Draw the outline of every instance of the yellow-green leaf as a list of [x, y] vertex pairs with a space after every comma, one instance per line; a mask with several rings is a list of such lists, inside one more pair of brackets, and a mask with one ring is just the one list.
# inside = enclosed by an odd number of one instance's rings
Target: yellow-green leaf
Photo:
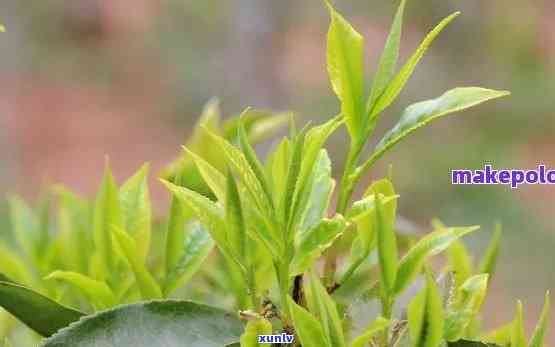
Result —
[[143, 299], [158, 299], [162, 298], [162, 292], [160, 287], [150, 273], [146, 268], [142, 259], [136, 242], [129, 234], [122, 230], [114, 227], [113, 232], [114, 238], [121, 248], [130, 266], [133, 273], [140, 292]]
[[368, 346], [372, 338], [378, 333], [388, 327], [391, 323], [391, 321], [386, 319], [382, 317], [378, 317], [372, 322], [369, 325], [364, 331], [364, 332], [353, 340], [349, 346], [352, 347], [363, 347]]
[[465, 235], [478, 229], [478, 226], [472, 226], [468, 227], [455, 227], [443, 229], [429, 234], [417, 242], [405, 255], [399, 264], [395, 287], [395, 293], [398, 294], [404, 290], [411, 282], [420, 271], [426, 259], [443, 251], [450, 246], [453, 241]]
[[259, 335], [268, 335], [272, 334], [272, 324], [267, 320], [263, 318], [259, 318], [257, 319], [249, 320], [246, 325], [245, 330], [240, 339], [240, 347], [259, 347], [258, 338]]
[[295, 330], [300, 341], [303, 347], [332, 347], [324, 332], [321, 323], [310, 313], [293, 301], [291, 297], [287, 297]]
[[547, 331], [547, 327], [549, 326], [550, 316], [550, 308], [551, 304], [550, 299], [550, 295], [549, 290], [545, 295], [545, 299], [543, 308], [538, 322], [536, 326], [532, 336], [528, 344], [528, 347], [541, 347], [544, 345], [544, 341], [545, 335]]
[[499, 250], [499, 246], [502, 234], [501, 224], [496, 223], [494, 233], [486, 250], [485, 254], [480, 263], [478, 272], [483, 273], [487, 273], [491, 276], [493, 276], [498, 256]]
[[109, 308], [117, 304], [116, 299], [112, 291], [105, 282], [96, 280], [76, 272], [60, 271], [55, 271], [44, 278], [48, 280], [60, 280], [68, 283], [75, 287], [83, 293], [97, 310]]
[[144, 264], [149, 251], [151, 235], [151, 224], [152, 216], [147, 177], [150, 165], [146, 164], [141, 167], [137, 173], [126, 181], [120, 189], [120, 201], [123, 220], [123, 225], [128, 233], [132, 236], [136, 243], [138, 248], [137, 250], [141, 260]]
[[526, 338], [524, 329], [523, 314], [523, 310], [521, 301], [517, 301], [516, 316], [513, 322], [512, 327], [511, 338], [511, 342], [510, 347], [526, 347]]
[[460, 14], [456, 12], [442, 20], [424, 39], [413, 55], [409, 59], [389, 84], [381, 95], [377, 100], [370, 114], [370, 121], [371, 121], [393, 102], [397, 97], [412, 74], [415, 68], [433, 41], [450, 22]]
[[331, 20], [327, 38], [327, 68], [332, 87], [341, 102], [341, 114], [345, 117], [348, 130], [352, 138], [359, 140], [363, 129], [364, 103], [363, 98], [364, 94], [363, 67], [363, 54], [364, 42], [363, 38], [332, 6], [329, 2], [326, 2], [328, 6]]

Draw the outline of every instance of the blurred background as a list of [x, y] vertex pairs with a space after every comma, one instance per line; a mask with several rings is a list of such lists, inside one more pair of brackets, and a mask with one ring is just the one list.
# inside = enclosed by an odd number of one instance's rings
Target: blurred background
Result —
[[[191, 0], [102, 0], [48, 1], [3, 1], [0, 7], [0, 21], [8, 29], [0, 38], [0, 194], [15, 192], [33, 200], [45, 185], [60, 182], [83, 194], [91, 194], [98, 187], [107, 155], [120, 182], [146, 161], [151, 162], [155, 173], [177, 156], [205, 102], [214, 95], [220, 99], [225, 115], [237, 114], [245, 107], [297, 111], [299, 122], [321, 122], [336, 114], [339, 107], [328, 81], [325, 63], [325, 39], [329, 18], [322, 1], [262, 0], [195, 1]], [[541, 163], [555, 168], [555, 89], [555, 2], [546, 0], [523, 1], [511, 0], [431, 0], [408, 2], [400, 60], [405, 60], [423, 37], [441, 18], [459, 9], [463, 14], [439, 37], [398, 100], [383, 116], [377, 133], [387, 130], [398, 118], [403, 108], [414, 102], [435, 97], [454, 86], [473, 85], [512, 90], [512, 96], [480, 106], [459, 117], [446, 118], [418, 132], [381, 160], [367, 179], [382, 177], [388, 165], [393, 163], [394, 181], [400, 196], [400, 213], [426, 232], [431, 218], [437, 217], [447, 224], [482, 225], [482, 231], [466, 240], [477, 256], [483, 251], [496, 220], [504, 224], [501, 259], [486, 309], [485, 326], [495, 326], [513, 317], [516, 298], [524, 301], [529, 330], [537, 318], [546, 288], [555, 289], [555, 186], [522, 186], [516, 191], [504, 186], [451, 186], [450, 168], [478, 168], [489, 162], [496, 168], [533, 168]], [[367, 82], [376, 66], [397, 2], [378, 0], [336, 0], [337, 7], [365, 37]], [[333, 158], [340, 164], [346, 149], [346, 133], [339, 133], [327, 144]], [[169, 198], [154, 178], [151, 187], [161, 213]], [[0, 204], [0, 226], [7, 227], [7, 205], [4, 198]], [[555, 329], [550, 329], [551, 344], [555, 344]]]

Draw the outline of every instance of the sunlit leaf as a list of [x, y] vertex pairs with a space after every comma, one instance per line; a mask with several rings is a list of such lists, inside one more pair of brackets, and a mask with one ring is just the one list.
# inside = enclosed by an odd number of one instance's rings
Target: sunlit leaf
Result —
[[146, 268], [143, 260], [141, 257], [140, 250], [135, 240], [123, 230], [116, 228], [112, 231], [114, 238], [121, 248], [135, 277], [139, 290], [143, 299], [157, 299], [162, 298], [162, 293], [161, 289], [154, 278]]
[[390, 82], [387, 87], [377, 100], [371, 111], [370, 116], [371, 121], [393, 102], [397, 97], [414, 71], [417, 65], [433, 41], [450, 22], [460, 14], [456, 12], [442, 20], [424, 39], [413, 55], [409, 59], [394, 78]]
[[378, 255], [380, 268], [380, 282], [384, 287], [389, 296], [392, 296], [394, 291], [396, 278], [399, 265], [397, 243], [394, 228], [394, 216], [388, 215], [385, 214], [382, 198], [380, 194], [375, 194], [376, 204], [375, 212], [376, 224], [376, 231]]
[[315, 262], [317, 258], [321, 256], [324, 251], [331, 246], [336, 239], [340, 237], [345, 228], [345, 221], [341, 215], [338, 215], [332, 219], [324, 219], [316, 226], [305, 233], [302, 238], [299, 239], [295, 254], [290, 267], [290, 275], [292, 276], [303, 273], [307, 269]]
[[505, 91], [499, 91], [476, 87], [461, 87], [450, 90], [439, 97], [435, 99], [424, 101], [411, 105], [405, 110], [397, 124], [390, 130], [386, 133], [376, 146], [369, 160], [373, 162], [378, 159], [388, 150], [411, 133], [436, 119], [477, 105], [487, 101], [493, 99], [508, 95], [509, 93]]
[[381, 95], [390, 82], [394, 75], [399, 53], [399, 49], [402, 30], [403, 15], [406, 2], [406, 0], [402, 0], [399, 6], [391, 27], [386, 43], [379, 62], [378, 68], [375, 75], [367, 104], [367, 112], [369, 112], [376, 99]]
[[465, 331], [474, 317], [478, 314], [486, 294], [488, 282], [488, 274], [480, 274], [469, 278], [458, 288], [453, 301], [447, 307], [445, 327], [445, 338], [449, 341], [456, 341], [464, 337]]
[[544, 340], [547, 330], [548, 325], [549, 327], [550, 315], [550, 308], [551, 304], [550, 299], [550, 295], [549, 290], [545, 295], [545, 299], [543, 308], [540, 317], [528, 344], [528, 347], [542, 347], [544, 344]]
[[494, 233], [486, 250], [485, 254], [480, 263], [478, 272], [483, 273], [487, 273], [491, 276], [493, 275], [497, 261], [499, 250], [499, 246], [502, 234], [501, 224], [497, 223], [495, 227]]
[[404, 290], [421, 270], [421, 268], [427, 257], [435, 255], [443, 251], [450, 246], [453, 241], [465, 235], [478, 229], [478, 226], [473, 226], [469, 227], [455, 227], [437, 231], [429, 234], [417, 242], [405, 255], [400, 262], [394, 291], [398, 294]]
[[362, 334], [354, 339], [349, 346], [352, 347], [363, 347], [368, 346], [372, 338], [378, 333], [389, 326], [392, 322], [382, 317], [378, 317], [368, 326]]
[[522, 303], [519, 301], [517, 301], [516, 316], [514, 320], [512, 325], [511, 340], [510, 347], [526, 347], [526, 338], [524, 329], [523, 312]]
[[295, 329], [299, 339], [303, 347], [332, 347], [323, 329], [321, 324], [313, 315], [297, 304], [288, 296], [288, 303], [290, 307], [292, 317]]
[[145, 164], [135, 175], [130, 178], [121, 186], [120, 193], [120, 201], [123, 220], [123, 225], [128, 233], [132, 236], [136, 243], [138, 248], [138, 253], [142, 262], [144, 263], [148, 254], [150, 246], [152, 213], [149, 194], [147, 177], [149, 168], [149, 164]]
[[225, 176], [205, 160], [196, 154], [185, 147], [183, 147], [185, 151], [194, 161], [196, 166], [205, 182], [212, 191], [216, 197], [220, 201], [225, 201]]
[[99, 281], [78, 273], [65, 271], [54, 271], [45, 278], [48, 280], [60, 280], [68, 283], [75, 287], [79, 290], [86, 296], [96, 309], [104, 309], [116, 305], [116, 299], [113, 292], [105, 282]]
[[214, 242], [204, 227], [200, 224], [196, 222], [189, 222], [187, 227], [188, 232], [183, 228], [182, 233], [186, 234], [180, 246], [179, 257], [174, 264], [168, 269], [165, 281], [164, 293], [167, 297], [170, 294], [176, 289], [185, 283], [197, 272], [204, 261], [208, 256], [214, 245]]
[[408, 317], [410, 334], [413, 346], [418, 347], [437, 347], [442, 340], [444, 325], [444, 316], [442, 299], [431, 273], [427, 273], [425, 290], [419, 294], [410, 302], [408, 310]]
[[246, 265], [248, 248], [247, 250], [247, 230], [243, 210], [242, 202], [234, 179], [231, 173], [228, 173], [226, 181], [227, 182], [226, 199], [226, 213], [225, 217], [226, 223], [226, 233], [227, 243], [231, 249], [235, 258], [244, 266]]
[[95, 248], [98, 255], [99, 262], [96, 268], [96, 274], [101, 281], [105, 279], [110, 275], [110, 271], [115, 268], [116, 260], [115, 248], [112, 245], [111, 231], [113, 227], [122, 227], [123, 223], [119, 197], [119, 191], [107, 162], [103, 180], [95, 202], [93, 224], [93, 233]]
[[335, 10], [329, 2], [326, 2], [329, 9], [331, 20], [327, 38], [327, 68], [332, 87], [335, 93], [341, 101], [341, 113], [346, 119], [347, 127], [352, 138], [360, 140], [363, 123], [364, 111], [364, 105], [363, 98], [364, 94], [363, 67], [363, 53], [364, 41], [362, 36], [354, 30], [352, 26], [338, 13]]
[[244, 333], [241, 335], [240, 342], [240, 347], [259, 347], [258, 338], [259, 335], [268, 335], [272, 334], [272, 324], [267, 320], [263, 318], [248, 320]]

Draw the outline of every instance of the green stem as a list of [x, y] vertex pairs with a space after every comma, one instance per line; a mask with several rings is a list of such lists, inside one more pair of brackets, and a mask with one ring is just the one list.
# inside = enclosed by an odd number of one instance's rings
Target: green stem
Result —
[[[353, 183], [350, 179], [351, 174], [355, 169], [365, 143], [356, 142], [351, 142], [342, 177], [339, 186], [338, 200], [336, 212], [344, 215], [353, 192]], [[333, 246], [332, 246], [326, 254], [324, 269], [324, 284], [329, 288], [333, 287], [335, 283], [335, 279], [337, 264], [337, 256]]]

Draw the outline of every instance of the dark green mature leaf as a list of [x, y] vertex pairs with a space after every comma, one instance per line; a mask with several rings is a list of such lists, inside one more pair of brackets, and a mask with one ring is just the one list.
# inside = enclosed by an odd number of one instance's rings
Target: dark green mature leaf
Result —
[[294, 325], [297, 334], [303, 347], [332, 347], [324, 331], [320, 322], [309, 312], [297, 304], [288, 296], [288, 304], [289, 304]]
[[479, 228], [478, 226], [473, 226], [469, 227], [455, 227], [443, 229], [429, 234], [417, 242], [405, 255], [400, 262], [394, 291], [398, 294], [403, 291], [420, 271], [423, 264], [426, 258], [437, 254], [445, 250], [455, 240]]
[[119, 191], [108, 163], [106, 163], [104, 177], [95, 203], [93, 225], [93, 233], [95, 248], [97, 255], [98, 263], [95, 269], [95, 275], [100, 281], [105, 279], [110, 275], [109, 271], [114, 268], [116, 262], [114, 250], [115, 249], [112, 245], [112, 240], [111, 231], [113, 227], [122, 227], [123, 223], [119, 197]]
[[460, 14], [456, 12], [442, 20], [424, 39], [413, 55], [409, 59], [377, 100], [370, 114], [370, 120], [371, 122], [396, 99], [399, 94], [412, 74], [417, 65], [433, 41], [450, 22]]
[[360, 140], [363, 123], [364, 111], [363, 97], [364, 95], [363, 66], [363, 50], [364, 44], [362, 36], [354, 30], [352, 26], [338, 13], [335, 10], [330, 3], [326, 1], [328, 6], [331, 18], [331, 22], [328, 33], [327, 42], [327, 67], [330, 80], [334, 91], [341, 102], [341, 113], [346, 119], [347, 127], [352, 138]]
[[149, 195], [148, 184], [148, 178], [149, 164], [144, 164], [137, 173], [126, 181], [122, 186], [120, 190], [120, 201], [123, 221], [123, 225], [128, 233], [132, 236], [136, 243], [141, 261], [144, 263], [148, 254], [150, 246], [152, 213]]
[[499, 91], [476, 87], [460, 87], [448, 91], [439, 97], [435, 99], [424, 101], [411, 105], [405, 110], [398, 123], [389, 131], [384, 136], [375, 147], [374, 151], [369, 160], [373, 162], [380, 157], [393, 146], [414, 131], [434, 120], [454, 112], [460, 111], [477, 105], [489, 100], [508, 95], [510, 92], [503, 91]]
[[461, 340], [457, 340], [459, 341], [449, 342], [447, 344], [448, 347], [501, 347], [497, 345], [492, 343], [487, 343], [479, 341]]
[[34, 291], [23, 286], [8, 282], [0, 281], [0, 306], [13, 315], [32, 329], [43, 336], [50, 336], [60, 329], [79, 319], [84, 314], [76, 310], [65, 307]]
[[333, 219], [324, 219], [316, 226], [307, 232], [299, 240], [290, 268], [290, 275], [292, 276], [300, 274], [310, 267], [325, 250], [331, 246], [336, 239], [342, 235], [346, 225], [344, 218], [340, 215], [336, 215]]
[[383, 92], [393, 77], [398, 59], [400, 42], [402, 30], [403, 15], [406, 2], [406, 0], [402, 0], [399, 6], [391, 27], [383, 52], [381, 56], [377, 71], [375, 75], [367, 104], [367, 112], [370, 112], [372, 106], [376, 100]]
[[[176, 262], [168, 269], [164, 286], [164, 294], [167, 296], [190, 279], [198, 270], [213, 248], [214, 242], [204, 227], [199, 222], [189, 222], [187, 227], [188, 231], [180, 246], [180, 255]], [[187, 232], [183, 228], [182, 233]]]
[[222, 347], [239, 341], [243, 328], [241, 321], [234, 315], [221, 309], [186, 301], [155, 301], [118, 307], [114, 309], [89, 316], [62, 330], [42, 343], [40, 347], [110, 347], [114, 346], [123, 347], [149, 347], [163, 345], [169, 347], [187, 346], [204, 347]]
[[550, 299], [550, 295], [549, 290], [545, 295], [545, 299], [543, 308], [538, 322], [536, 326], [532, 336], [528, 344], [528, 347], [542, 347], [544, 343], [544, 339], [549, 323], [550, 317], [550, 308], [551, 304]]

